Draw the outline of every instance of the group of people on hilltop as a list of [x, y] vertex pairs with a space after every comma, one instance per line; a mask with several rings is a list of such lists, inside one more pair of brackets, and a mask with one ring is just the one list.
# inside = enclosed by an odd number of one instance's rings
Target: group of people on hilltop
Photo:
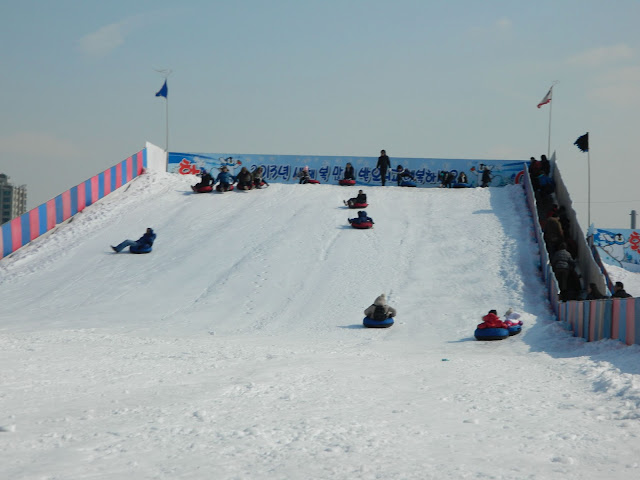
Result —
[[552, 195], [555, 191], [555, 182], [551, 175], [551, 166], [550, 162], [544, 153], [538, 161], [535, 157], [530, 157], [529, 173], [534, 191], [539, 195], [544, 197]]
[[237, 188], [241, 190], [249, 190], [253, 188], [261, 188], [267, 184], [263, 177], [263, 167], [259, 166], [252, 172], [243, 166], [236, 176], [232, 175], [227, 166], [220, 167], [219, 175], [214, 179], [210, 173], [203, 169], [199, 175], [202, 180], [192, 187], [195, 191], [204, 187], [215, 186], [220, 191], [228, 191], [233, 184], [237, 182]]

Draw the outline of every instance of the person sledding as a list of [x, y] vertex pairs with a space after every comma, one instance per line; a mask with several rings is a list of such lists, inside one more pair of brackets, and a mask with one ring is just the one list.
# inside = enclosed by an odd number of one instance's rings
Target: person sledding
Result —
[[129, 247], [132, 253], [146, 253], [150, 252], [153, 244], [156, 238], [156, 235], [152, 228], [148, 227], [143, 235], [136, 241], [127, 239], [122, 242], [116, 246], [111, 246], [112, 250], [117, 253], [121, 252], [124, 248]]
[[345, 205], [351, 208], [359, 208], [356, 206], [360, 206], [360, 208], [367, 207], [367, 195], [363, 193], [363, 190], [359, 190], [358, 195], [345, 201], [343, 201]]
[[372, 218], [368, 216], [366, 211], [358, 211], [358, 217], [354, 218], [349, 218], [348, 221], [353, 227], [358, 228], [370, 228], [373, 226], [374, 222]]
[[507, 326], [508, 327], [519, 326], [523, 325], [523, 323], [521, 319], [520, 321], [521, 314], [516, 312], [511, 308], [509, 308], [506, 312], [504, 318], [505, 318], [504, 322]]
[[373, 304], [366, 309], [364, 311], [365, 316], [370, 319], [378, 321], [383, 321], [389, 318], [393, 318], [397, 313], [395, 309], [387, 304], [386, 297], [384, 293], [383, 293], [374, 300]]
[[355, 181], [355, 175], [354, 168], [351, 163], [346, 163], [343, 180], [351, 180]]
[[478, 324], [477, 327], [479, 329], [500, 328], [507, 329], [508, 327], [499, 317], [496, 310], [490, 310], [487, 315], [482, 317], [483, 323]]
[[213, 178], [210, 173], [203, 169], [198, 175], [201, 179], [199, 183], [191, 187], [193, 191], [197, 192], [211, 187], [213, 182]]
[[252, 175], [252, 179], [254, 187], [259, 189], [265, 186], [269, 186], [269, 184], [264, 180], [263, 175], [263, 167], [259, 166], [253, 171]]
[[242, 167], [240, 171], [236, 177], [237, 185], [238, 190], [249, 190], [253, 188], [253, 178], [251, 173], [246, 167]]
[[305, 166], [299, 171], [297, 175], [299, 179], [299, 184], [304, 184], [308, 183], [311, 179], [308, 166]]
[[398, 165], [396, 174], [397, 176], [397, 183], [400, 187], [403, 183], [408, 182], [415, 182], [416, 180], [415, 178], [408, 169], [405, 169], [402, 165]]
[[215, 181], [216, 185], [216, 190], [223, 192], [229, 191], [235, 180], [233, 176], [229, 171], [228, 167], [223, 166]]

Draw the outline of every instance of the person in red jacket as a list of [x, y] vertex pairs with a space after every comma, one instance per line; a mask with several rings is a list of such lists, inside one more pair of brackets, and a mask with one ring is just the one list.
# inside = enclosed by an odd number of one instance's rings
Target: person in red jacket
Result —
[[482, 317], [483, 323], [477, 325], [477, 328], [481, 329], [494, 328], [502, 328], [506, 329], [509, 327], [502, 321], [501, 321], [497, 314], [497, 310], [490, 310], [486, 316]]

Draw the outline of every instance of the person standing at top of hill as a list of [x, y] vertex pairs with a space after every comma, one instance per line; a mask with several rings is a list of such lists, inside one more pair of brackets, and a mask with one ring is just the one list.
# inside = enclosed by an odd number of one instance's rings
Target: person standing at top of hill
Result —
[[386, 176], [387, 170], [391, 168], [390, 160], [387, 155], [385, 150], [381, 150], [376, 167], [380, 171], [381, 181], [382, 186], [384, 186], [386, 181]]

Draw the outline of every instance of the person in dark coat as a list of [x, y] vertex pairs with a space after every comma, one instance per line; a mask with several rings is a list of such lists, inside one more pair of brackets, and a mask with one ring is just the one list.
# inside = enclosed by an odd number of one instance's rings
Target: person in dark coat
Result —
[[619, 281], [615, 283], [614, 288], [614, 293], [612, 294], [612, 298], [628, 298], [633, 297], [625, 291], [623, 282]]
[[237, 183], [237, 187], [242, 190], [250, 190], [253, 185], [253, 180], [251, 172], [245, 167], [242, 167], [240, 171], [236, 177]]
[[537, 178], [538, 190], [539, 192], [545, 195], [551, 195], [555, 190], [555, 181], [549, 176], [541, 172]]
[[457, 183], [460, 184], [468, 184], [468, 178], [465, 172], [460, 172], [460, 173], [458, 176]]
[[367, 204], [367, 195], [363, 193], [363, 190], [359, 190], [358, 194], [356, 197], [348, 199], [347, 201], [343, 201], [345, 205], [351, 208], [353, 205], [358, 204]]
[[345, 167], [344, 174], [344, 180], [355, 180], [355, 173], [354, 168], [351, 163], [347, 163]]
[[407, 180], [414, 181], [415, 183], [415, 178], [408, 169], [405, 169], [402, 165], [398, 165], [396, 174], [397, 176], [397, 184], [400, 186], [402, 182]]
[[374, 224], [374, 222], [371, 217], [368, 216], [366, 211], [360, 211], [358, 212], [358, 216], [359, 217], [355, 218], [348, 219], [348, 222], [353, 225], [354, 224], [359, 225], [357, 224], [368, 223]]
[[482, 172], [481, 181], [481, 187], [484, 188], [488, 187], [490, 185], [492, 178], [491, 174], [491, 170], [486, 166], [484, 166], [484, 168]]
[[391, 168], [390, 160], [387, 155], [385, 150], [381, 150], [376, 167], [380, 172], [382, 186], [384, 186], [386, 181], [386, 176], [387, 170]]
[[151, 248], [156, 238], [156, 235], [152, 228], [147, 228], [146, 232], [137, 241], [129, 240], [130, 239], [125, 240], [116, 246], [111, 246], [114, 252], [119, 253], [125, 248], [129, 246], [130, 247], [141, 248], [145, 247]]
[[558, 282], [561, 294], [566, 293], [568, 285], [569, 276], [574, 268], [575, 264], [574, 260], [569, 252], [568, 253], [566, 243], [563, 242], [558, 245], [558, 249], [554, 254], [552, 258], [552, 266]]
[[311, 178], [309, 171], [309, 167], [305, 166], [298, 172], [297, 176], [300, 180], [299, 179], [299, 184], [306, 184]]
[[545, 174], [545, 175], [550, 176], [550, 162], [547, 158], [546, 155], [541, 155], [540, 166], [540, 171]]
[[397, 312], [394, 308], [389, 306], [387, 303], [385, 294], [383, 293], [375, 299], [372, 305], [365, 309], [364, 313], [367, 317], [371, 319], [375, 319], [376, 310], [380, 310], [387, 318], [391, 318], [395, 317]]
[[213, 179], [210, 173], [205, 170], [202, 170], [201, 174], [199, 175], [201, 178], [200, 182], [193, 186], [192, 187], [193, 191], [203, 187], [207, 187], [212, 185]]
[[559, 219], [558, 214], [554, 214], [546, 220], [543, 231], [543, 238], [550, 256], [551, 258], [558, 248], [558, 244], [564, 241], [564, 232]]

